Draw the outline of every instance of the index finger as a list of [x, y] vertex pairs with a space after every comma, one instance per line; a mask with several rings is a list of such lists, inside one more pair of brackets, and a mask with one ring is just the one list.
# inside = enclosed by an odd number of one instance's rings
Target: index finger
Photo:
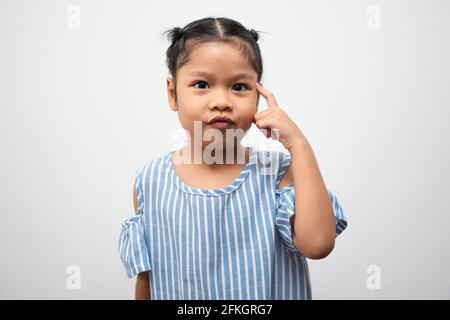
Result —
[[260, 84], [257, 81], [256, 84], [257, 91], [261, 93], [266, 99], [269, 108], [278, 107], [278, 104], [273, 94], [267, 90]]

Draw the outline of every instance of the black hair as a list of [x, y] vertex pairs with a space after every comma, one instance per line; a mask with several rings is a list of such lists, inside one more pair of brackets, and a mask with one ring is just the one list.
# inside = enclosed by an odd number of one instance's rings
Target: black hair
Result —
[[175, 27], [164, 32], [171, 43], [166, 52], [166, 64], [173, 79], [175, 88], [175, 96], [176, 94], [176, 82], [177, 70], [189, 61], [189, 54], [196, 45], [210, 41], [227, 43], [235, 47], [242, 52], [245, 57], [248, 58], [251, 65], [257, 73], [257, 81], [260, 82], [263, 71], [263, 64], [260, 49], [257, 42], [259, 38], [259, 32], [252, 29], [249, 30], [236, 20], [223, 17], [208, 17], [191, 22], [182, 28]]

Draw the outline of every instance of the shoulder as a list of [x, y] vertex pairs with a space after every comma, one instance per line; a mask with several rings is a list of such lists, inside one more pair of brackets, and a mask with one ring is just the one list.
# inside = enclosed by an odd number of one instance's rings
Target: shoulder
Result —
[[159, 175], [157, 172], [167, 169], [169, 159], [170, 152], [155, 159], [152, 159], [143, 163], [137, 167], [134, 172], [133, 193], [133, 202], [136, 211], [140, 205], [141, 206], [144, 199], [144, 195], [148, 192], [150, 184], [154, 184]]
[[137, 168], [134, 173], [135, 181], [135, 186], [138, 191], [141, 186], [146, 182], [148, 183], [151, 179], [155, 179], [157, 175], [156, 173], [161, 171], [166, 170], [169, 164], [170, 156], [169, 158], [170, 153], [167, 153], [157, 158], [152, 159], [143, 163], [139, 166]]

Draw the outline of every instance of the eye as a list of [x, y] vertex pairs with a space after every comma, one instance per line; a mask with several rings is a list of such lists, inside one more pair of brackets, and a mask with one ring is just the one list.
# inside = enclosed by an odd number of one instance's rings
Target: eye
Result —
[[195, 83], [194, 86], [199, 89], [206, 89], [204, 88], [200, 87], [202, 88], [196, 87], [197, 84], [208, 84], [204, 81], [199, 81]]
[[246, 90], [248, 89], [247, 86], [241, 83], [236, 84], [234, 87], [236, 87], [241, 88], [241, 89], [242, 90], [238, 90], [236, 91], [243, 92], [243, 91], [242, 89], [246, 89]]
[[[209, 86], [207, 82], [203, 81], [198, 81], [194, 83], [194, 87], [195, 87], [198, 89], [206, 89], [205, 85], [208, 86]], [[237, 88], [236, 91], [241, 92], [242, 92], [249, 89], [248, 88], [245, 84], [239, 83], [235, 85], [234, 84], [233, 88]], [[196, 86], [199, 85], [201, 86]]]

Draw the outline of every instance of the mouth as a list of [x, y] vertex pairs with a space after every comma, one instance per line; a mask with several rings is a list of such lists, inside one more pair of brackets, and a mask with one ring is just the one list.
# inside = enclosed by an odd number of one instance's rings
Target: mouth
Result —
[[229, 117], [219, 116], [220, 117], [216, 117], [209, 121], [208, 124], [215, 128], [220, 129], [224, 129], [232, 127], [234, 125], [234, 121], [230, 118]]

